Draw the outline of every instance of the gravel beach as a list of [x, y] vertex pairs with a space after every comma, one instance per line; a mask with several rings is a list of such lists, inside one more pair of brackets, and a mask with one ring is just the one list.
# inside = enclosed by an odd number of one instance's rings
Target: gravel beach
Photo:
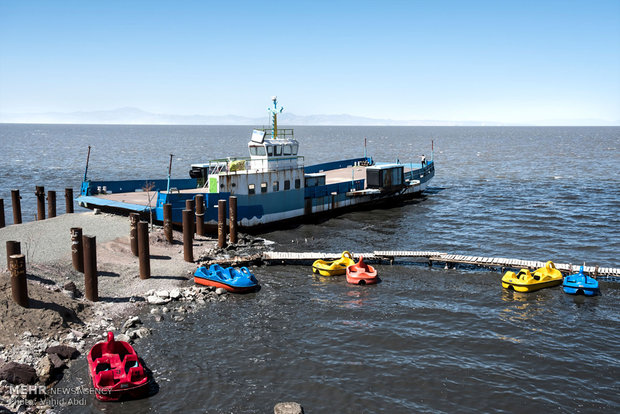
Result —
[[[208, 301], [226, 300], [225, 290], [194, 286], [193, 274], [198, 264], [185, 262], [183, 256], [182, 233], [175, 231], [173, 245], [165, 241], [162, 227], [154, 226], [149, 234], [151, 278], [144, 280], [139, 278], [139, 259], [132, 254], [130, 246], [128, 217], [87, 212], [76, 214], [68, 214], [45, 220], [0, 228], [0, 240], [4, 246], [8, 240], [20, 241], [22, 253], [26, 256], [27, 282], [30, 307], [24, 308], [12, 301], [10, 275], [6, 268], [6, 255], [0, 255], [0, 386], [0, 413], [3, 407], [13, 411], [26, 409], [30, 412], [43, 412], [55, 408], [46, 404], [46, 399], [29, 391], [16, 394], [12, 384], [37, 384], [50, 388], [62, 375], [62, 371], [71, 360], [79, 355], [84, 356], [93, 344], [101, 340], [107, 331], [113, 331], [118, 339], [132, 342], [148, 335], [150, 331], [136, 315], [146, 306], [152, 306], [151, 313], [173, 312], [185, 313]], [[85, 235], [96, 236], [99, 302], [91, 302], [84, 298], [84, 275], [73, 269], [71, 257], [71, 235], [71, 227], [81, 227]], [[247, 255], [244, 244], [250, 240], [240, 236], [240, 243], [225, 250], [217, 250], [217, 240], [209, 237], [196, 236], [193, 245], [196, 262], [231, 258], [240, 252]], [[255, 253], [257, 244], [254, 240], [249, 244]]]

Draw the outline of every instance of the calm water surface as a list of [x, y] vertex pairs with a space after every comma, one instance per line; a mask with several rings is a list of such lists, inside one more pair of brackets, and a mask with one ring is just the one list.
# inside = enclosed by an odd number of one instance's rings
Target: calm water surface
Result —
[[[263, 267], [254, 270], [263, 288], [257, 293], [232, 297], [226, 302], [205, 305], [178, 324], [167, 319], [136, 347], [155, 373], [160, 392], [150, 398], [121, 404], [105, 404], [89, 399], [90, 412], [158, 412], [269, 413], [277, 401], [299, 401], [307, 413], [516, 412], [619, 412], [620, 340], [618, 309], [620, 285], [612, 281], [601, 282], [602, 295], [594, 298], [570, 297], [556, 287], [525, 295], [502, 290], [499, 272], [465, 269], [447, 270], [410, 263], [378, 267], [383, 283], [362, 287], [348, 285], [343, 278], [324, 279], [313, 276], [307, 266]], [[425, 197], [392, 209], [351, 213], [322, 223], [266, 234], [278, 250], [361, 251], [400, 249], [426, 250], [619, 267], [620, 243], [620, 128], [296, 127], [306, 164], [363, 155], [363, 137], [368, 138], [368, 152], [378, 160], [407, 160], [423, 153], [429, 158], [433, 139], [437, 166], [433, 187]], [[25, 219], [35, 212], [34, 185], [59, 191], [59, 214], [64, 207], [60, 195], [65, 187], [80, 188], [88, 144], [93, 146], [89, 175], [93, 179], [129, 179], [165, 177], [169, 153], [174, 153], [173, 176], [186, 178], [190, 163], [228, 155], [245, 155], [250, 127], [0, 125], [0, 191], [10, 223], [10, 188], [22, 189]], [[90, 384], [83, 360], [72, 367], [63, 385]]]

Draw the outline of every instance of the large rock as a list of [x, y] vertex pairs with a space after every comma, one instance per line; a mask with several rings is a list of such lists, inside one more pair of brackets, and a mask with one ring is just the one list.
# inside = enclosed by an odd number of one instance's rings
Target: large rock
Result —
[[219, 287], [215, 290], [215, 291], [217, 295], [222, 295], [227, 293], [226, 289]]
[[65, 345], [59, 345], [57, 346], [48, 347], [45, 351], [49, 354], [54, 354], [58, 355], [61, 359], [74, 359], [78, 357], [80, 353], [76, 348], [71, 346]]
[[303, 408], [299, 403], [293, 402], [280, 402], [274, 406], [274, 414], [304, 414]]
[[124, 332], [133, 327], [139, 324], [142, 324], [142, 322], [138, 316], [136, 316], [129, 318], [124, 324], [122, 330]]
[[48, 357], [52, 364], [54, 369], [58, 369], [60, 370], [66, 368], [66, 364], [65, 363], [57, 354], [53, 353], [50, 353]]
[[156, 295], [151, 295], [153, 296], [149, 296], [146, 298], [148, 303], [151, 304], [156, 305], [160, 305], [168, 303], [170, 300], [171, 299], [166, 299], [158, 296]]
[[171, 299], [176, 300], [177, 300], [181, 297], [181, 293], [179, 289], [174, 289], [172, 290], [171, 290], [169, 295]]
[[28, 365], [14, 362], [10, 362], [0, 367], [0, 380], [5, 380], [13, 384], [35, 384], [38, 379], [36, 372], [34, 368]]

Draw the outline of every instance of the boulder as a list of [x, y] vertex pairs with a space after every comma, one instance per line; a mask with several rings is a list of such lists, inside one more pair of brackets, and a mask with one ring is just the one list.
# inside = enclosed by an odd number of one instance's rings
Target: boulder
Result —
[[119, 334], [115, 336], [115, 341], [120, 341], [129, 342], [130, 340], [129, 336], [125, 334]]
[[304, 414], [303, 407], [299, 403], [293, 402], [280, 402], [274, 406], [274, 414]]
[[174, 300], [178, 300], [181, 296], [181, 293], [179, 289], [172, 289], [169, 294], [170, 298]]
[[76, 348], [71, 346], [65, 345], [60, 345], [56, 346], [47, 347], [46, 351], [49, 355], [54, 354], [58, 355], [61, 359], [74, 359], [78, 357], [80, 353]]
[[14, 362], [10, 362], [0, 367], [0, 380], [5, 380], [13, 384], [35, 384], [38, 379], [36, 371], [34, 368], [28, 365]]
[[123, 331], [125, 331], [132, 327], [133, 327], [139, 324], [142, 324], [142, 322], [138, 316], [136, 316], [129, 318], [124, 324], [122, 330]]
[[162, 298], [162, 297], [155, 295], [151, 295], [153, 296], [149, 296], [146, 298], [148, 303], [151, 304], [156, 305], [160, 305], [168, 303], [170, 300], [166, 298]]
[[66, 368], [66, 365], [64, 361], [56, 354], [53, 353], [48, 355], [48, 357], [54, 369], [62, 369]]
[[155, 295], [161, 298], [168, 298], [170, 297], [170, 293], [166, 290], [155, 291]]

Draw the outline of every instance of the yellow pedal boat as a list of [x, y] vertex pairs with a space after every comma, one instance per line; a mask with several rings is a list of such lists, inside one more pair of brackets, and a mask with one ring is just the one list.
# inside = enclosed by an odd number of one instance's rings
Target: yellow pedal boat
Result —
[[563, 280], [563, 277], [560, 271], [556, 269], [554, 264], [552, 261], [548, 261], [544, 267], [535, 270], [533, 274], [527, 269], [522, 269], [516, 274], [511, 271], [506, 272], [502, 279], [502, 287], [507, 289], [511, 288], [518, 292], [532, 292], [543, 288], [555, 286], [561, 284]]
[[341, 256], [341, 258], [332, 261], [318, 260], [315, 261], [312, 266], [313, 272], [322, 276], [328, 276], [345, 275], [347, 267], [355, 264], [354, 260], [351, 253], [347, 251], [344, 251]]

